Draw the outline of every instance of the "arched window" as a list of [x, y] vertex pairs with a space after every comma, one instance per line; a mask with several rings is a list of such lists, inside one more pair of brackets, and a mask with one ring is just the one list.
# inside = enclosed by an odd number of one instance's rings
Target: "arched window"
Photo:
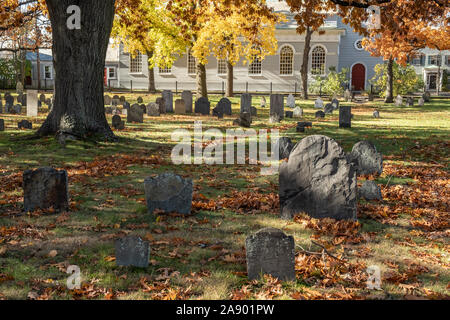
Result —
[[286, 45], [281, 48], [280, 53], [280, 75], [291, 75], [293, 72], [293, 49], [289, 46]]
[[324, 75], [325, 73], [326, 58], [326, 54], [325, 49], [321, 46], [317, 46], [313, 49], [311, 59], [311, 73], [314, 75]]
[[197, 70], [197, 62], [195, 58], [191, 53], [189, 49], [188, 56], [188, 74], [196, 74]]
[[130, 54], [130, 73], [142, 73], [142, 56], [140, 52], [137, 52], [134, 57]]

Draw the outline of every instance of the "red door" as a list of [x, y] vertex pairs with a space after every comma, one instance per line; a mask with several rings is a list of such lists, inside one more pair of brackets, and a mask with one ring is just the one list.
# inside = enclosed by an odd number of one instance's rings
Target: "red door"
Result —
[[361, 91], [365, 89], [365, 69], [364, 65], [360, 64], [355, 64], [352, 69], [352, 83], [351, 83], [353, 90], [357, 91]]
[[107, 86], [107, 68], [104, 68], [104, 85]]

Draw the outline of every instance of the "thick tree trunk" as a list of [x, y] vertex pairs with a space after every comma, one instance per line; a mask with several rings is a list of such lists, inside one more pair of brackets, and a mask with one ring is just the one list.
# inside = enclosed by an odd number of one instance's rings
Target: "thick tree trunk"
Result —
[[[46, 0], [47, 7], [49, 12], [53, 37], [53, 58], [55, 73], [54, 105], [51, 112], [38, 132], [39, 135], [46, 135], [58, 133], [73, 135], [83, 139], [89, 137], [99, 139], [115, 140], [115, 137], [106, 119], [104, 105], [104, 88], [103, 83], [105, 59], [114, 16], [115, 0]], [[71, 15], [66, 13], [70, 5], [77, 5], [81, 11], [81, 29], [68, 29], [67, 20]]]
[[197, 63], [197, 73], [196, 77], [197, 83], [197, 98], [202, 97], [203, 97], [207, 98], [208, 96], [207, 90], [206, 73], [206, 67], [205, 65], [201, 63]]
[[[155, 80], [154, 69], [149, 63], [148, 66], [149, 81], [148, 92], [151, 93], [155, 93], [156, 91]], [[151, 52], [147, 52], [147, 56], [148, 58], [152, 57], [153, 53]]]
[[234, 79], [234, 75], [233, 73], [234, 69], [232, 64], [228, 61], [227, 62], [227, 79], [226, 96], [229, 97], [233, 97], [234, 93], [233, 87]]
[[394, 61], [392, 58], [388, 60], [387, 69], [387, 81], [386, 92], [385, 103], [393, 103], [394, 101], [394, 99], [393, 94], [394, 96], [393, 83], [394, 79], [393, 72], [393, 67]]
[[309, 54], [311, 47], [311, 39], [313, 32], [308, 26], [307, 29], [305, 37], [305, 43], [303, 55], [303, 59], [301, 68], [302, 90], [302, 94], [304, 99], [308, 99], [308, 72], [309, 58]]

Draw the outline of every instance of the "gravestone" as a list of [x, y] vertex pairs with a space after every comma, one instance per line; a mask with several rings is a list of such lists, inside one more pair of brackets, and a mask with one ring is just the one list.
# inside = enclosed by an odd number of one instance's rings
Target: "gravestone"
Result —
[[256, 107], [251, 106], [253, 107], [250, 108], [251, 114], [252, 117], [257, 117], [257, 111]]
[[373, 117], [375, 118], [379, 118], [380, 116], [378, 109], [377, 111], [376, 109], [373, 113]]
[[159, 110], [159, 106], [155, 103], [149, 103], [147, 106], [147, 115], [150, 116], [159, 116], [160, 114]]
[[325, 114], [324, 112], [320, 110], [321, 111], [318, 111], [315, 113], [315, 117], [318, 118], [325, 118]]
[[19, 122], [18, 123], [18, 129], [32, 129], [32, 123], [27, 120], [23, 120]]
[[[38, 91], [36, 90], [27, 90], [27, 112], [27, 116], [34, 117], [36, 117], [38, 112]], [[29, 111], [30, 113], [30, 115], [28, 115]]]
[[240, 98], [240, 111], [241, 113], [246, 112], [251, 113], [252, 99], [252, 95], [247, 93], [243, 93]]
[[183, 99], [177, 99], [175, 102], [175, 114], [184, 114], [186, 113], [186, 109], [185, 102]]
[[143, 115], [144, 113], [140, 105], [136, 104], [133, 104], [128, 112], [127, 117], [127, 122], [132, 123], [130, 122], [143, 123]]
[[303, 109], [299, 107], [295, 107], [293, 111], [293, 117], [297, 118], [301, 118], [303, 115]]
[[323, 107], [323, 100], [320, 98], [319, 98], [315, 100], [315, 108], [320, 109], [324, 108]]
[[349, 102], [351, 100], [352, 96], [352, 95], [349, 89], [346, 89], [344, 93], [344, 98], [346, 102]]
[[418, 106], [424, 106], [425, 101], [424, 101], [423, 97], [420, 97], [418, 101]]
[[112, 99], [115, 99], [120, 101], [120, 97], [118, 95], [114, 95]]
[[164, 100], [165, 108], [165, 112], [167, 113], [171, 113], [174, 111], [173, 108], [173, 95], [172, 91], [168, 90], [164, 90], [162, 93], [162, 96]]
[[27, 94], [22, 94], [21, 97], [21, 101], [19, 102], [23, 105], [21, 106], [27, 106]]
[[146, 178], [144, 182], [147, 205], [149, 213], [153, 213], [156, 208], [168, 213], [173, 212], [186, 215], [191, 213], [193, 187], [193, 183], [191, 179], [185, 179], [173, 173], [164, 173], [153, 178], [153, 177]]
[[414, 98], [412, 97], [407, 97], [406, 102], [406, 106], [409, 107], [413, 107], [414, 105]]
[[284, 96], [281, 94], [271, 94], [270, 97], [270, 119], [269, 119], [271, 123], [277, 123], [281, 121], [284, 117]]
[[286, 111], [285, 113], [285, 117], [288, 118], [293, 118], [293, 111]]
[[295, 97], [291, 94], [289, 94], [286, 100], [286, 106], [292, 108], [296, 107], [295, 106]]
[[20, 104], [17, 104], [13, 106], [10, 110], [11, 113], [14, 114], [20, 115], [22, 111], [22, 108]]
[[372, 102], [373, 100], [374, 102], [374, 94], [373, 93], [369, 93], [368, 96], [368, 101]]
[[351, 106], [341, 106], [339, 109], [339, 127], [342, 128], [351, 128], [351, 118], [352, 120]]
[[4, 113], [3, 112], [3, 104], [1, 94], [0, 95], [0, 114]]
[[305, 132], [305, 128], [308, 127], [312, 127], [312, 122], [306, 122], [302, 121], [297, 123], [296, 132]]
[[104, 97], [104, 101], [105, 105], [111, 105], [112, 101], [111, 97], [109, 95], [105, 95]]
[[4, 119], [0, 119], [0, 132], [5, 130], [5, 126]]
[[137, 103], [140, 104], [144, 103], [143, 102], [143, 98], [139, 96], [137, 99]]
[[161, 114], [165, 114], [166, 112], [165, 104], [164, 102], [164, 98], [160, 97], [159, 96], [156, 100], [156, 104], [158, 105], [159, 109], [159, 113]]
[[17, 81], [16, 88], [16, 93], [19, 95], [23, 94], [24, 87], [22, 83], [19, 81], [18, 83]]
[[289, 158], [289, 155], [294, 146], [290, 138], [286, 137], [280, 137], [277, 142], [276, 145], [278, 146], [279, 154], [279, 159], [282, 159]]
[[64, 169], [59, 171], [49, 167], [45, 167], [35, 170], [28, 170], [23, 173], [24, 203], [24, 210], [27, 212], [34, 211], [37, 209], [49, 209], [51, 207], [57, 211], [64, 211], [69, 209], [68, 178], [67, 172]]
[[333, 108], [333, 110], [338, 110], [339, 108], [339, 100], [335, 99], [333, 99], [331, 103], [331, 104]]
[[222, 98], [218, 103], [217, 107], [218, 106], [220, 105], [222, 107], [223, 113], [224, 115], [228, 115], [231, 116], [232, 114], [232, 107], [231, 101], [227, 98]]
[[426, 91], [422, 96], [425, 102], [430, 102], [431, 98], [431, 95], [429, 91]]
[[380, 187], [373, 181], [369, 180], [366, 180], [358, 191], [359, 197], [370, 201], [371, 200], [382, 200], [382, 195]]
[[212, 112], [213, 116], [217, 116], [219, 118], [217, 119], [222, 119], [224, 115], [223, 108], [223, 106], [219, 104], [212, 110]]
[[40, 96], [39, 94], [39, 100], [41, 103], [45, 103], [46, 99], [46, 98], [45, 94], [41, 94]]
[[266, 107], [267, 103], [266, 99], [263, 95], [260, 100], [260, 107], [262, 108]]
[[125, 127], [125, 121], [122, 121], [120, 116], [116, 114], [112, 118], [112, 125], [114, 129], [119, 130], [123, 130]]
[[116, 96], [115, 95], [111, 102], [111, 105], [114, 106], [118, 106], [120, 103], [120, 99]]
[[111, 107], [106, 106], [105, 109], [105, 114], [112, 114], [113, 112], [113, 108]]
[[239, 114], [239, 118], [235, 119], [233, 123], [235, 125], [237, 125], [243, 127], [249, 128], [251, 125], [252, 120], [251, 119], [251, 114], [247, 112], [245, 112]]
[[119, 99], [121, 104], [123, 104], [126, 100], [125, 96], [120, 96], [120, 98]]
[[332, 113], [334, 110], [334, 108], [332, 104], [330, 103], [329, 103], [325, 105], [324, 112], [326, 114], [332, 114]]
[[296, 279], [295, 270], [295, 245], [293, 237], [285, 235], [281, 230], [273, 228], [265, 228], [260, 230], [256, 233], [246, 238], [246, 249], [247, 271], [249, 280], [259, 279], [264, 274], [268, 274], [282, 281], [292, 281]]
[[402, 106], [403, 104], [403, 97], [399, 95], [396, 97], [395, 104], [397, 106]]
[[281, 163], [279, 177], [279, 189], [281, 218], [290, 219], [295, 215], [303, 212], [315, 218], [356, 219], [357, 206], [356, 171], [354, 167], [347, 159], [343, 150], [335, 140], [322, 135], [313, 135], [303, 138], [291, 151], [288, 162]]
[[136, 236], [126, 236], [115, 241], [115, 250], [116, 266], [130, 266], [144, 268], [148, 267], [150, 254], [150, 246], [148, 241], [143, 241], [140, 237]]
[[147, 108], [145, 104], [141, 104], [140, 106], [142, 110], [143, 114], [145, 114], [147, 110]]
[[355, 165], [358, 175], [362, 175], [375, 174], [380, 175], [383, 170], [383, 163], [382, 154], [378, 152], [374, 144], [368, 141], [360, 141], [354, 145], [351, 152], [348, 156], [349, 161]]
[[10, 106], [11, 107], [13, 106], [14, 102], [14, 97], [9, 94], [7, 96], [5, 93], [5, 104]]
[[37, 117], [38, 115], [38, 105], [35, 103], [30, 103], [26, 108], [27, 117]]
[[195, 105], [195, 113], [199, 113], [203, 115], [209, 115], [210, 113], [210, 103], [208, 99], [204, 97], [200, 97], [200, 98], [196, 100]]
[[125, 101], [122, 106], [123, 106], [123, 109], [128, 111], [129, 109], [130, 111], [131, 105], [130, 107], [130, 103], [129, 103], [126, 101]]
[[186, 90], [182, 92], [181, 97], [184, 100], [186, 109], [186, 113], [192, 113], [193, 99], [192, 92]]

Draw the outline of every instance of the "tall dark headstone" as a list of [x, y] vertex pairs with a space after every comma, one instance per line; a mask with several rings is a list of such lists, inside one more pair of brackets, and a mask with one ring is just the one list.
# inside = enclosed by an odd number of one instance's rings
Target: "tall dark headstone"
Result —
[[352, 117], [351, 110], [351, 106], [342, 106], [340, 107], [339, 108], [339, 127], [342, 128], [351, 128], [351, 121]]
[[270, 122], [273, 123], [280, 122], [284, 117], [284, 95], [280, 94], [271, 94], [270, 97]]

